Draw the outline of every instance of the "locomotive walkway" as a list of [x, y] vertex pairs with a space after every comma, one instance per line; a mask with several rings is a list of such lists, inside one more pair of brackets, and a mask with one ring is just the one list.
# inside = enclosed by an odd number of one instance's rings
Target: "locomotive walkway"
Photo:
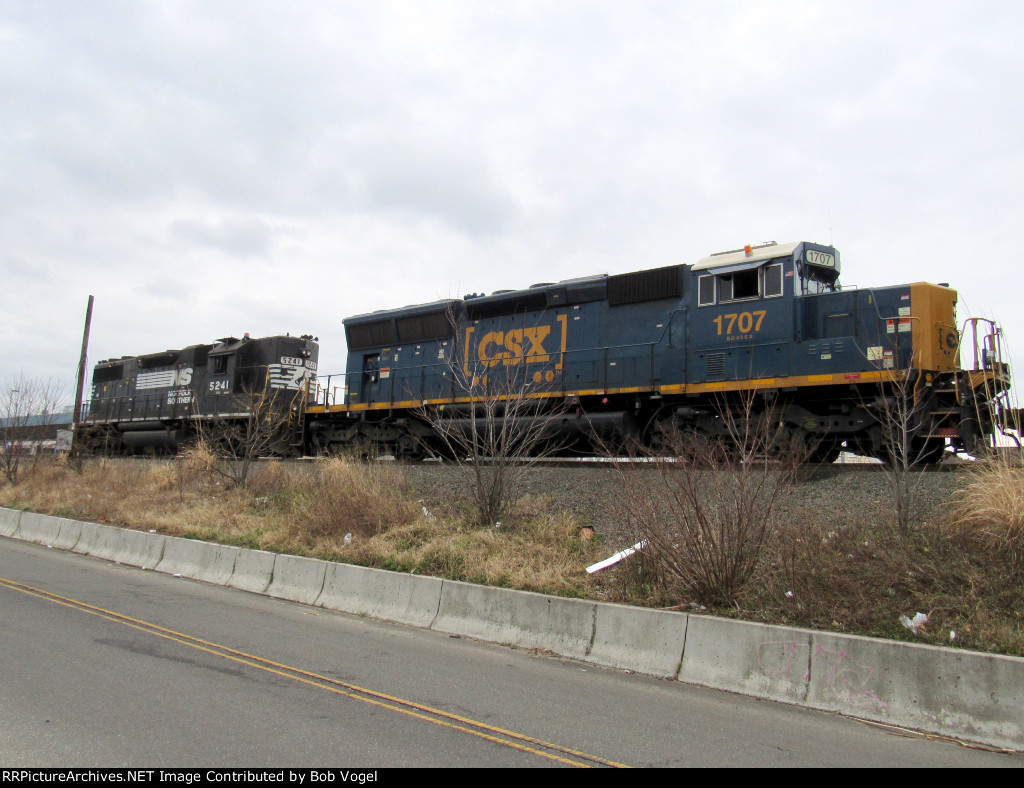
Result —
[[1015, 750], [1024, 748], [1024, 659], [935, 647], [547, 596], [220, 545], [0, 508], [0, 535], [118, 562], [306, 604], [559, 655], [616, 668], [852, 716], [890, 726], [904, 727]]

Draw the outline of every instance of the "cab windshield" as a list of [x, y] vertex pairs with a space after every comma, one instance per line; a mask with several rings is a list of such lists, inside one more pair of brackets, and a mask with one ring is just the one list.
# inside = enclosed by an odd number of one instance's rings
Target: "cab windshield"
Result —
[[801, 290], [803, 294], [814, 294], [839, 291], [840, 287], [837, 272], [832, 269], [825, 269], [814, 266], [804, 265], [801, 274]]

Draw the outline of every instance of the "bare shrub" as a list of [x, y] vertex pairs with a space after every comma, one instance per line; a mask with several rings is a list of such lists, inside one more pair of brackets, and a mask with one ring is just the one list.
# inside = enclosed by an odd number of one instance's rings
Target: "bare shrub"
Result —
[[921, 523], [922, 515], [919, 492], [922, 478], [927, 466], [941, 459], [945, 440], [918, 437], [928, 416], [926, 399], [920, 390], [922, 378], [912, 367], [902, 370], [890, 370], [887, 390], [868, 405], [877, 418], [881, 444], [880, 458], [883, 462], [883, 476], [888, 490], [894, 524], [904, 534]]
[[245, 487], [254, 463], [260, 458], [280, 451], [286, 446], [291, 425], [291, 414], [281, 393], [270, 388], [268, 370], [261, 383], [246, 385], [232, 401], [232, 410], [243, 415], [230, 419], [214, 418], [210, 420], [196, 419], [199, 435], [191, 456], [194, 461], [204, 464], [210, 471], [229, 481], [236, 487]]
[[470, 371], [469, 362], [461, 369], [456, 363], [450, 364], [450, 373], [464, 405], [446, 408], [423, 408], [419, 416], [433, 427], [434, 438], [425, 445], [429, 452], [450, 462], [459, 470], [468, 492], [476, 526], [490, 526], [505, 521], [522, 493], [524, 481], [533, 467], [559, 450], [564, 442], [558, 432], [558, 422], [567, 409], [565, 402], [556, 398], [534, 396], [538, 384], [531, 382], [520, 365], [521, 357], [514, 357], [508, 366], [482, 367]]
[[780, 530], [779, 506], [792, 492], [805, 453], [801, 444], [792, 446], [785, 428], [767, 411], [756, 412], [753, 395], [732, 403], [721, 402], [719, 408], [724, 428], [721, 437], [666, 429], [661, 438], [658, 458], [646, 451], [642, 457], [618, 464], [623, 491], [623, 512], [635, 541], [644, 547], [630, 558], [625, 574], [637, 586], [710, 604], [732, 604], [755, 579]]

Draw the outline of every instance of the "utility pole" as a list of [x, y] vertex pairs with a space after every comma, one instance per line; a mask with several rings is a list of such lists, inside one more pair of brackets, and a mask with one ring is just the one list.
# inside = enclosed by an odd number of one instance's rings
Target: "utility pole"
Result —
[[76, 394], [72, 426], [72, 447], [68, 457], [73, 460], [77, 459], [79, 448], [79, 423], [81, 419], [82, 402], [87, 359], [87, 351], [89, 338], [94, 297], [89, 294], [78, 372]]

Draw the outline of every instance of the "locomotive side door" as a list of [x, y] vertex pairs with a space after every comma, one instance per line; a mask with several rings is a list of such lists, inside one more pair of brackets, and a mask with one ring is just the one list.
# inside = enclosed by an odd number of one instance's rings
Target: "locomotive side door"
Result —
[[378, 400], [378, 392], [380, 377], [380, 353], [364, 355], [360, 387], [361, 403], [368, 404]]

